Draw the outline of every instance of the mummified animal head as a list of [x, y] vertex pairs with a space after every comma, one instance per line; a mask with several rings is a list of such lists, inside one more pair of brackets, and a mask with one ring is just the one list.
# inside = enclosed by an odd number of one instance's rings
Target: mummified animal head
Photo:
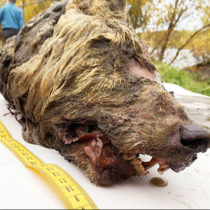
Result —
[[[5, 93], [6, 97], [15, 107], [22, 116], [22, 122], [24, 129], [24, 136], [27, 141], [58, 149], [67, 159], [76, 163], [89, 177], [95, 183], [104, 185], [111, 184], [120, 179], [135, 175], [143, 175], [147, 173], [147, 169], [156, 163], [160, 165], [159, 172], [171, 168], [176, 171], [183, 169], [194, 161], [198, 152], [205, 152], [209, 145], [210, 137], [206, 130], [192, 124], [182, 108], [177, 102], [162, 86], [160, 77], [155, 67], [152, 63], [146, 47], [127, 21], [125, 1], [107, 0], [74, 1], [68, 3], [65, 11], [58, 22], [54, 21], [52, 25], [54, 31], [48, 36], [44, 36], [44, 40], [40, 38], [42, 34], [47, 34], [45, 28], [48, 22], [43, 19], [43, 27], [39, 31], [40, 18], [31, 30], [27, 24], [17, 38], [18, 42], [15, 46], [14, 62], [16, 66], [10, 72]], [[137, 158], [138, 154], [148, 154], [154, 158], [149, 162], [143, 163]], [[30, 42], [31, 37], [35, 37], [38, 41], [30, 44], [27, 53], [22, 50], [25, 44]], [[21, 42], [21, 36], [26, 38]], [[48, 17], [46, 12], [44, 17]], [[27, 36], [30, 32], [32, 36]]]

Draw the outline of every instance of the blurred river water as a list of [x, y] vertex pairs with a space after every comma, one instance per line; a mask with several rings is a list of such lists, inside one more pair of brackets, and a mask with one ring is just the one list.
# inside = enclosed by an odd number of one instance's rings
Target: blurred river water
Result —
[[[172, 65], [172, 66], [179, 67], [177, 68], [181, 69], [198, 64], [198, 61], [194, 56], [191, 50], [187, 49], [182, 49], [184, 50], [181, 50], [178, 56]], [[174, 57], [177, 51], [177, 49], [175, 48], [167, 48], [165, 52], [163, 62], [166, 63], [170, 64]], [[153, 57], [156, 58], [158, 57], [159, 50], [157, 50], [153, 53]], [[151, 50], [151, 48], [148, 49]]]

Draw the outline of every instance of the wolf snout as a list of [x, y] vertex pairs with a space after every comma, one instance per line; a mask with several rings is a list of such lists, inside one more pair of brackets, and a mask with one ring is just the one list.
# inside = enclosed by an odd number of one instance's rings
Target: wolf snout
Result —
[[206, 129], [197, 125], [193, 124], [187, 124], [183, 125], [180, 125], [176, 131], [174, 135], [169, 138], [170, 142], [171, 145], [180, 151], [183, 151], [195, 153], [202, 152], [206, 152], [207, 149], [210, 148], [210, 132]]
[[206, 151], [210, 146], [210, 132], [206, 129], [197, 125], [193, 124], [189, 124], [185, 125], [181, 125], [179, 129], [180, 135], [180, 141], [182, 145], [189, 148], [194, 150], [198, 152], [206, 152]]
[[210, 146], [210, 132], [206, 129], [197, 125], [193, 124], [187, 124], [185, 125], [180, 125], [179, 128], [176, 133], [173, 137], [173, 141], [174, 145], [178, 145], [180, 149], [189, 151], [189, 149], [193, 152], [197, 153], [200, 152], [206, 152], [206, 151]]
[[174, 158], [173, 156], [169, 162], [170, 168], [176, 172], [178, 172], [186, 168], [186, 167], [191, 165], [197, 158], [197, 153], [204, 152], [208, 151], [207, 150], [210, 146], [210, 132], [206, 129], [197, 125], [193, 124], [187, 124], [183, 125], [180, 125], [177, 130], [175, 134], [171, 137], [170, 138], [170, 144], [173, 144], [172, 145], [171, 149], [175, 151], [176, 154]]

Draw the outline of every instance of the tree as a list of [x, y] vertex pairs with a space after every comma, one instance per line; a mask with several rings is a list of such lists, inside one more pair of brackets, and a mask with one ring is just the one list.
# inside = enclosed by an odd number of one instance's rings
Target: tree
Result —
[[207, 31], [210, 27], [210, 24], [207, 24], [203, 26], [192, 34], [185, 42], [184, 44], [179, 47], [177, 51], [175, 56], [174, 57], [171, 62], [172, 63], [175, 61], [179, 54], [181, 50], [185, 48], [191, 41], [203, 31], [207, 29]]
[[[206, 7], [208, 4], [208, 0], [171, 0], [167, 1], [161, 0], [154, 0], [150, 3], [149, 1], [150, 7], [149, 13], [152, 14], [150, 19], [148, 22], [147, 29], [154, 31], [164, 31], [164, 33], [158, 34], [157, 38], [156, 43], [153, 47], [152, 54], [158, 47], [159, 51], [158, 60], [162, 61], [164, 57], [166, 49], [167, 49], [172, 35], [175, 30], [185, 21], [192, 17], [194, 12], [194, 20], [190, 19], [193, 21], [196, 19], [201, 19], [200, 14], [204, 14], [205, 10], [209, 11]], [[186, 44], [187, 44], [198, 35], [200, 31], [191, 38], [190, 37], [186, 40]], [[178, 53], [183, 49], [186, 45], [182, 45]], [[205, 21], [209, 20], [206, 16]], [[203, 31], [202, 26], [199, 30]]]
[[186, 7], [184, 10], [183, 8], [178, 11], [178, 4], [179, 4], [183, 1], [181, 0], [175, 0], [175, 4], [174, 7], [171, 8], [171, 14], [169, 14], [169, 23], [167, 31], [165, 36], [165, 40], [164, 41], [161, 49], [160, 54], [159, 60], [162, 60], [166, 49], [167, 47], [168, 42], [172, 31], [173, 31], [183, 14], [186, 10]]
[[144, 9], [145, 5], [152, 0], [128, 0], [129, 6], [129, 13], [130, 19], [135, 30], [136, 29], [140, 27], [142, 30], [146, 24], [146, 23], [149, 18], [147, 12], [148, 11]]
[[49, 6], [53, 1], [54, 0], [17, 0], [17, 1], [16, 5], [20, 7], [23, 11], [25, 22], [27, 22], [36, 15], [42, 12], [48, 8]]
[[1, 0], [0, 3], [0, 7], [4, 6], [6, 4], [7, 0]]

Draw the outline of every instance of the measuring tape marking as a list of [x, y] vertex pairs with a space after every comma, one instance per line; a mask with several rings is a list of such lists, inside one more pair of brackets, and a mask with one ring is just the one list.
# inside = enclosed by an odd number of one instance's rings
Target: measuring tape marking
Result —
[[98, 209], [92, 200], [82, 187], [71, 177], [68, 173], [58, 166], [54, 164], [47, 164], [45, 163], [20, 143], [14, 139], [12, 137], [9, 132], [0, 120], [0, 140], [25, 166], [33, 170], [44, 178], [50, 185], [64, 202], [68, 209]]

